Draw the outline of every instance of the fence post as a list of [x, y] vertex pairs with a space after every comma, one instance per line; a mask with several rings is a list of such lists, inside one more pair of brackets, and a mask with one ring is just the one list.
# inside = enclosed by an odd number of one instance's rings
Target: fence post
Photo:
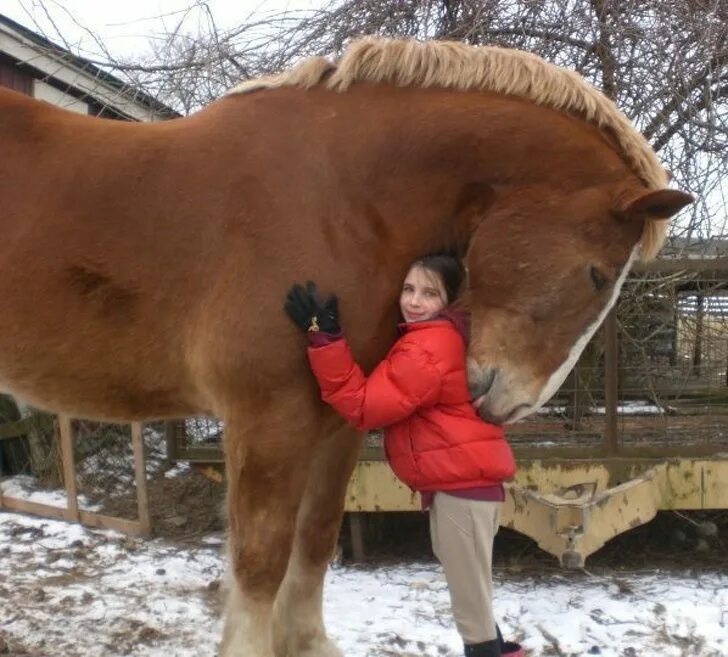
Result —
[[61, 413], [58, 417], [58, 422], [60, 438], [60, 445], [63, 469], [64, 485], [67, 496], [67, 502], [66, 519], [79, 522], [80, 518], [77, 495], [75, 464], [73, 445], [73, 433], [70, 417]]
[[131, 423], [132, 444], [134, 457], [135, 475], [137, 494], [138, 518], [140, 529], [143, 535], [151, 535], [151, 524], [149, 510], [147, 486], [146, 473], [146, 463], [143, 440], [142, 423], [138, 422]]
[[167, 452], [167, 459], [171, 464], [178, 460], [177, 427], [179, 421], [175, 420], [172, 421], [168, 420], [164, 422], [165, 437]]
[[604, 326], [605, 348], [605, 420], [604, 449], [607, 454], [614, 455], [619, 451], [617, 431], [618, 379], [618, 365], [619, 355], [617, 312], [615, 306], [607, 315]]
[[350, 512], [349, 515], [350, 530], [352, 549], [352, 556], [355, 562], [362, 562], [365, 558], [364, 535], [363, 527], [364, 517], [363, 519], [364, 514], [360, 512]]
[[699, 291], [696, 295], [695, 335], [693, 350], [693, 360], [692, 367], [694, 376], [700, 377], [702, 366], [703, 344], [704, 322], [706, 300], [704, 294]]

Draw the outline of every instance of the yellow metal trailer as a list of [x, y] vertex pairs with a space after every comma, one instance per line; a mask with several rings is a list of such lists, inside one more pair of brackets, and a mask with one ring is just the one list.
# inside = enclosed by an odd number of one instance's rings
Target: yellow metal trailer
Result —
[[[541, 548], [557, 557], [562, 565], [569, 568], [582, 567], [587, 558], [614, 536], [650, 521], [659, 510], [728, 509], [728, 452], [702, 456], [633, 456], [582, 458], [519, 458], [519, 471], [514, 481], [508, 484], [501, 524], [533, 538]], [[384, 460], [360, 460], [347, 490], [346, 512], [414, 511], [420, 508], [419, 496], [397, 481]]]

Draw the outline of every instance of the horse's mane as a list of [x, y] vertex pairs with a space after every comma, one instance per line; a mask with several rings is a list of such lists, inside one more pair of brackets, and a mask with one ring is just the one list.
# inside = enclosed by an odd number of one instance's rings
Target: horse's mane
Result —
[[[293, 68], [277, 75], [245, 81], [230, 90], [228, 94], [248, 93], [256, 90], [288, 86], [308, 88], [321, 84], [332, 90], [343, 91], [357, 81], [384, 82], [403, 87], [442, 87], [460, 90], [485, 90], [517, 96], [554, 109], [577, 113], [612, 136], [625, 162], [650, 190], [667, 187], [668, 177], [651, 146], [614, 103], [575, 72], [552, 64], [533, 54], [518, 50], [495, 47], [476, 47], [454, 42], [434, 42], [365, 38], [352, 43], [335, 64], [322, 57], [313, 57], [305, 60]], [[665, 240], [667, 221], [646, 221], [641, 243], [642, 257], [652, 258]]]

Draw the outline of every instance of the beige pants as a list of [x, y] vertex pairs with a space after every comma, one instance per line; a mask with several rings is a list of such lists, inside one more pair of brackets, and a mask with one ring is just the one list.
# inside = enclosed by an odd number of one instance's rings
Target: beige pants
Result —
[[501, 502], [497, 502], [463, 499], [443, 493], [436, 493], [430, 511], [430, 528], [433, 551], [443, 567], [449, 590], [453, 614], [457, 629], [465, 644], [475, 644], [496, 639], [496, 626], [492, 605], [493, 592], [492, 569], [492, 558], [494, 537], [498, 530]]

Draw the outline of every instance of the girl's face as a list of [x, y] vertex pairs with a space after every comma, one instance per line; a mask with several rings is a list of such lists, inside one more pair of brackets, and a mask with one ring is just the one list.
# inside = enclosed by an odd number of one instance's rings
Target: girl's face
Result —
[[440, 275], [419, 265], [414, 265], [409, 271], [404, 281], [400, 298], [400, 310], [406, 323], [430, 320], [447, 306], [447, 297], [443, 282]]

